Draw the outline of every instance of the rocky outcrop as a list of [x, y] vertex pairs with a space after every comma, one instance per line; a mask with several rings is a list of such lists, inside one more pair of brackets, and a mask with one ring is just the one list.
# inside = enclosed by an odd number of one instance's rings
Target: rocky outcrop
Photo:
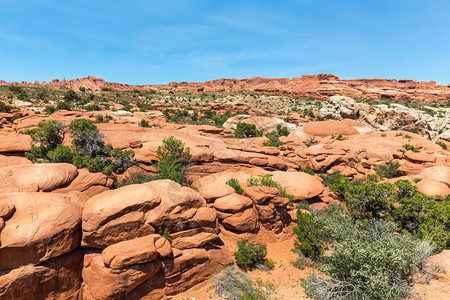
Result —
[[[320, 114], [326, 118], [340, 120], [344, 118], [356, 118], [360, 121], [365, 123], [379, 130], [385, 131], [390, 130], [405, 130], [410, 131], [417, 130], [422, 134], [434, 140], [441, 138], [450, 141], [448, 132], [450, 129], [450, 111], [444, 109], [444, 114], [436, 113], [435, 117], [424, 111], [409, 108], [400, 104], [393, 103], [389, 105], [381, 104], [375, 105], [366, 103], [358, 102], [351, 98], [340, 96], [332, 96], [329, 100], [320, 110]], [[428, 107], [429, 111], [433, 111], [434, 108]]]
[[257, 130], [261, 130], [265, 133], [269, 132], [276, 129], [278, 124], [279, 125], [286, 127], [289, 131], [293, 131], [297, 128], [296, 124], [286, 122], [280, 118], [272, 117], [257, 116], [245, 115], [239, 115], [232, 117], [225, 121], [223, 125], [224, 128], [235, 129], [238, 123], [254, 124]]
[[74, 165], [65, 163], [59, 164], [35, 164], [17, 165], [0, 168], [0, 191], [7, 192], [24, 192], [47, 191], [51, 191], [70, 183], [78, 174], [77, 168]]
[[[83, 299], [114, 299], [126, 297], [132, 299], [138, 295], [149, 297], [166, 297], [198, 283], [217, 269], [229, 262], [228, 252], [222, 247], [218, 236], [217, 217], [215, 210], [206, 206], [206, 202], [200, 194], [191, 189], [169, 180], [161, 180], [143, 184], [126, 186], [119, 189], [104, 192], [89, 199], [84, 207], [82, 227], [83, 231], [82, 245], [86, 248], [92, 248], [91, 253], [85, 256], [83, 275]], [[218, 261], [211, 261], [217, 255], [223, 259]], [[184, 281], [183, 288], [177, 285]], [[173, 285], [169, 282], [178, 283]]]
[[10, 83], [0, 80], [0, 85], [10, 85], [49, 88], [72, 89], [77, 90], [81, 87], [95, 91], [99, 91], [103, 88], [109, 88], [115, 91], [148, 90], [172, 91], [180, 93], [191, 92], [197, 93], [208, 92], [214, 92], [249, 91], [257, 93], [287, 94], [303, 98], [315, 98], [324, 99], [334, 95], [341, 95], [352, 97], [399, 100], [424, 101], [448, 101], [450, 97], [450, 86], [438, 85], [434, 81], [426, 82], [421, 82], [405, 79], [400, 80], [388, 79], [360, 79], [344, 80], [335, 75], [329, 74], [319, 74], [317, 75], [304, 75], [299, 78], [268, 78], [256, 77], [244, 79], [220, 79], [202, 82], [174, 82], [164, 85], [146, 85], [136, 86], [111, 82], [106, 82], [102, 79], [92, 76], [78, 79], [68, 80], [55, 79], [50, 82], [14, 82]]

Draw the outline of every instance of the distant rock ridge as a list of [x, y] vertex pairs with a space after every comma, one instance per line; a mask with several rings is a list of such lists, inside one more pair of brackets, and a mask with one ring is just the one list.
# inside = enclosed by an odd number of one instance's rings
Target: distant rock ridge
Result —
[[329, 74], [318, 74], [316, 75], [304, 75], [299, 78], [270, 78], [256, 77], [244, 79], [220, 79], [202, 82], [173, 82], [163, 85], [132, 85], [113, 82], [107, 82], [101, 78], [90, 76], [83, 78], [68, 80], [55, 79], [50, 82], [7, 82], [0, 79], [0, 85], [11, 85], [62, 89], [69, 88], [77, 90], [81, 87], [95, 91], [99, 91], [103, 88], [107, 88], [113, 91], [125, 91], [137, 89], [143, 91], [150, 90], [171, 91], [183, 93], [188, 92], [200, 93], [205, 92], [228, 92], [245, 90], [257, 93], [265, 93], [283, 95], [289, 95], [301, 97], [312, 97], [325, 100], [334, 95], [341, 95], [354, 98], [365, 98], [418, 101], [428, 102], [437, 101], [445, 102], [450, 100], [450, 85], [439, 85], [434, 81], [425, 82], [406, 79], [397, 80], [393, 79], [358, 79], [344, 80], [335, 75]]

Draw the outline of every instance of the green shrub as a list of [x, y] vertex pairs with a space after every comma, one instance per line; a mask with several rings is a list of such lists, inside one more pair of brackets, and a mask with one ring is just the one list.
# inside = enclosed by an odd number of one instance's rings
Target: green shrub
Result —
[[147, 128], [151, 126], [150, 125], [148, 121], [144, 119], [141, 119], [139, 125], [141, 127]]
[[100, 89], [102, 90], [100, 91], [105, 92], [109, 92], [112, 90], [110, 88], [104, 87]]
[[57, 146], [62, 144], [65, 135], [64, 124], [60, 122], [59, 123], [54, 120], [43, 120], [38, 123], [38, 128], [28, 131], [32, 139], [31, 144], [31, 151], [25, 154], [27, 159], [36, 162], [43, 159], [47, 159], [47, 154], [51, 151], [55, 150]]
[[288, 136], [290, 132], [289, 131], [286, 127], [281, 125], [282, 124], [278, 124], [276, 127], [276, 130], [273, 130], [266, 134], [266, 137], [270, 140], [267, 142], [263, 142], [263, 145], [266, 146], [277, 147], [283, 144], [279, 139], [280, 136]]
[[344, 240], [333, 244], [334, 250], [321, 257], [322, 271], [329, 277], [327, 278], [312, 273], [302, 284], [308, 296], [314, 299], [401, 299], [409, 297], [411, 292], [410, 283], [413, 275], [417, 270], [419, 258], [423, 256], [418, 254], [419, 243], [413, 239], [395, 233], [392, 226], [379, 221], [371, 221], [366, 226], [356, 225], [359, 230]]
[[70, 103], [76, 103], [80, 101], [81, 99], [81, 98], [74, 90], [70, 89], [64, 93], [64, 101]]
[[151, 175], [141, 171], [142, 172], [136, 172], [131, 174], [129, 178], [119, 182], [117, 182], [115, 186], [118, 188], [124, 186], [134, 184], [140, 184], [148, 182], [153, 180], [153, 176], [151, 176]]
[[0, 112], [4, 113], [8, 113], [12, 111], [10, 110], [14, 108], [13, 107], [6, 104], [2, 101], [0, 101]]
[[71, 108], [71, 105], [68, 103], [64, 101], [60, 101], [60, 103], [59, 101], [56, 107], [56, 110], [69, 110], [70, 112]]
[[244, 193], [244, 189], [241, 186], [239, 182], [236, 178], [231, 178], [225, 183], [228, 185], [232, 187], [236, 192], [237, 193], [241, 195]]
[[312, 170], [308, 169], [300, 169], [297, 171], [302, 172], [303, 172], [314, 176], [315, 174], [316, 173]]
[[256, 177], [252, 176], [247, 180], [247, 184], [249, 187], [252, 186], [263, 186], [274, 187], [278, 189], [281, 197], [288, 198], [290, 201], [293, 206], [292, 202], [294, 198], [294, 196], [287, 193], [286, 189], [282, 188], [280, 184], [272, 179], [271, 175], [266, 175], [262, 177]]
[[445, 150], [447, 150], [447, 144], [445, 142], [437, 141], [436, 142], [437, 146], [438, 145]]
[[52, 163], [72, 163], [73, 159], [73, 154], [72, 149], [68, 146], [57, 145], [55, 149], [48, 152], [47, 155], [47, 160]]
[[238, 250], [233, 254], [236, 260], [236, 264], [241, 268], [245, 270], [252, 269], [258, 266], [264, 264], [265, 259], [267, 254], [267, 250], [265, 245], [259, 245], [243, 240], [237, 242]]
[[276, 300], [275, 296], [276, 292], [273, 284], [268, 282], [264, 283], [260, 280], [253, 282], [250, 277], [240, 270], [236, 270], [234, 266], [229, 266], [223, 270], [222, 275], [215, 276], [213, 280], [214, 292], [220, 297], [224, 299], [235, 300]]
[[172, 136], [170, 136], [163, 140], [163, 145], [158, 147], [157, 154], [159, 161], [157, 164], [158, 173], [155, 179], [170, 179], [175, 181], [181, 184], [185, 184], [186, 180], [185, 175], [188, 164], [191, 157], [190, 152], [190, 148], [185, 146], [183, 142], [179, 140]]
[[74, 150], [77, 155], [94, 157], [103, 154], [105, 145], [103, 139], [103, 134], [101, 134], [95, 124], [91, 120], [85, 119], [75, 119], [69, 124], [70, 135], [72, 139], [72, 146]]
[[263, 146], [272, 147], [278, 147], [283, 144], [279, 139], [279, 136], [277, 132], [276, 131], [272, 131], [268, 133], [267, 132], [266, 136], [269, 140], [270, 141], [265, 141], [263, 142]]
[[49, 115], [50, 115], [54, 113], [55, 112], [55, 108], [52, 106], [47, 106], [46, 108], [45, 106], [44, 112], [48, 113], [46, 114]]
[[325, 249], [324, 243], [325, 239], [323, 232], [321, 232], [320, 224], [317, 219], [317, 216], [314, 214], [302, 212], [301, 210], [297, 210], [297, 225], [294, 229], [294, 233], [296, 234], [297, 238], [295, 242], [295, 247], [301, 251], [304, 256], [309, 257], [317, 258], [322, 254]]
[[85, 106], [85, 110], [90, 112], [91, 111], [100, 111], [101, 109], [101, 107], [97, 104], [89, 104]]
[[[324, 182], [333, 190], [338, 193], [341, 200], [346, 204], [350, 214], [356, 219], [362, 219], [369, 220], [373, 218], [389, 220], [393, 221], [399, 226], [399, 230], [406, 234], [410, 234], [417, 238], [430, 240], [436, 247], [436, 251], [442, 251], [443, 249], [450, 248], [450, 195], [438, 201], [430, 197], [425, 196], [418, 192], [417, 187], [412, 185], [408, 180], [398, 180], [395, 184], [385, 183], [355, 181], [351, 182], [345, 179], [339, 174], [335, 174], [324, 177]], [[394, 202], [400, 204], [394, 206]]]
[[394, 160], [395, 161], [389, 161], [386, 165], [375, 168], [376, 173], [381, 177], [384, 178], [393, 178], [398, 177], [398, 173], [397, 170], [400, 166], [400, 164], [398, 161]]
[[295, 267], [302, 270], [306, 268], [306, 267], [310, 267], [314, 266], [314, 263], [312, 259], [304, 256], [303, 254], [300, 254], [295, 260], [291, 261], [291, 264]]
[[407, 150], [408, 150], [412, 151], [416, 153], [420, 152], [421, 151], [414, 146], [410, 144], [404, 144], [403, 147], [404, 148]]
[[234, 132], [235, 137], [240, 138], [242, 138], [261, 137], [263, 133], [261, 130], [256, 130], [256, 125], [252, 124], [242, 123], [238, 123]]

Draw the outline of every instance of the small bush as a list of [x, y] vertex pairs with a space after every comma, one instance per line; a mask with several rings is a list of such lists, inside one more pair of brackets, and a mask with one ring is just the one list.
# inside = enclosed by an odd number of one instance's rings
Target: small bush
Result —
[[416, 153], [420, 152], [421, 151], [414, 146], [410, 144], [404, 144], [403, 147], [404, 148], [407, 150], [408, 150], [412, 151]]
[[266, 134], [266, 137], [270, 140], [267, 142], [268, 141], [263, 142], [263, 145], [266, 146], [277, 147], [283, 144], [279, 139], [280, 136], [288, 136], [290, 132], [289, 131], [286, 127], [281, 125], [282, 124], [278, 124], [276, 128], [276, 130], [273, 130]]
[[69, 110], [70, 112], [71, 108], [71, 105], [68, 103], [64, 101], [60, 101], [60, 103], [59, 101], [56, 107], [56, 110]]
[[46, 114], [49, 115], [50, 115], [54, 113], [55, 112], [55, 108], [52, 106], [47, 106], [46, 108], [45, 106], [44, 112], [48, 113]]
[[139, 125], [141, 127], [147, 128], [151, 126], [150, 125], [148, 121], [144, 119], [141, 119]]
[[117, 188], [122, 187], [127, 185], [136, 184], [140, 184], [148, 182], [153, 180], [153, 178], [151, 175], [141, 171], [142, 172], [136, 172], [131, 174], [130, 177], [130, 178], [124, 180], [117, 183], [116, 182], [116, 186]]
[[88, 156], [94, 157], [103, 154], [105, 145], [103, 141], [103, 134], [100, 133], [98, 129], [92, 121], [87, 119], [75, 119], [69, 124], [70, 135], [72, 139], [72, 146], [74, 150], [77, 155]]
[[438, 145], [445, 150], [447, 150], [447, 144], [445, 142], [437, 141], [436, 142], [437, 146]]
[[47, 154], [47, 160], [52, 163], [72, 163], [73, 159], [73, 154], [72, 149], [68, 146], [57, 145], [57, 147], [53, 150], [49, 151]]
[[237, 193], [241, 195], [244, 193], [244, 189], [241, 186], [239, 182], [236, 178], [231, 178], [225, 183], [228, 185], [232, 187], [236, 192]]
[[12, 111], [11, 110], [13, 109], [13, 107], [6, 104], [2, 101], [0, 101], [0, 112], [4, 113], [8, 113]]
[[386, 165], [375, 168], [376, 173], [381, 177], [384, 178], [393, 178], [398, 177], [398, 173], [397, 170], [400, 166], [400, 164], [399, 162], [395, 160], [396, 161], [389, 161]]
[[234, 132], [235, 137], [240, 138], [242, 138], [261, 137], [263, 133], [261, 130], [256, 130], [256, 125], [252, 124], [242, 123], [238, 123]]
[[241, 268], [245, 270], [256, 268], [258, 264], [264, 264], [265, 259], [267, 254], [267, 250], [265, 245], [259, 245], [243, 240], [237, 242], [238, 250], [234, 254], [236, 260], [236, 264]]
[[324, 242], [325, 238], [323, 234], [320, 230], [320, 225], [315, 214], [306, 213], [301, 211], [302, 210], [297, 210], [297, 225], [294, 229], [294, 233], [296, 234], [297, 238], [295, 242], [295, 247], [301, 251], [304, 256], [309, 257], [317, 258], [322, 254], [325, 249]]
[[281, 197], [288, 198], [290, 201], [292, 206], [294, 204], [292, 204], [294, 197], [293, 195], [288, 194], [284, 188], [282, 188], [280, 184], [272, 179], [270, 175], [266, 175], [262, 177], [256, 177], [252, 176], [247, 180], [247, 184], [249, 187], [252, 186], [261, 186], [276, 187], [279, 191]]
[[312, 170], [308, 169], [299, 169], [299, 172], [303, 172], [314, 176], [315, 174], [316, 173]]
[[297, 250], [296, 248], [292, 251], [297, 252], [298, 252], [299, 256], [294, 260], [291, 261], [291, 264], [295, 267], [299, 269], [303, 270], [307, 267], [312, 267], [315, 265], [313, 260], [311, 258], [305, 257], [301, 251], [295, 251]]
[[191, 157], [190, 152], [190, 148], [185, 146], [183, 142], [179, 140], [172, 136], [171, 136], [163, 140], [163, 145], [158, 147], [157, 154], [159, 161], [157, 164], [158, 174], [155, 179], [170, 179], [175, 181], [181, 184], [185, 184], [186, 180], [185, 175], [188, 164]]
[[28, 134], [30, 134], [32, 139], [31, 146], [31, 151], [25, 154], [26, 158], [34, 162], [47, 159], [47, 154], [51, 151], [55, 150], [57, 146], [62, 144], [65, 135], [64, 124], [53, 120], [43, 120], [38, 123], [38, 128], [28, 131]]
[[64, 101], [70, 103], [76, 103], [80, 101], [81, 99], [81, 98], [74, 90], [70, 89], [64, 93]]
[[230, 266], [225, 268], [221, 275], [214, 277], [213, 282], [214, 290], [217, 295], [223, 299], [234, 300], [276, 300], [275, 296], [276, 292], [273, 284], [268, 282], [264, 283], [260, 280], [253, 282], [250, 277], [240, 270], [236, 270], [234, 266]]

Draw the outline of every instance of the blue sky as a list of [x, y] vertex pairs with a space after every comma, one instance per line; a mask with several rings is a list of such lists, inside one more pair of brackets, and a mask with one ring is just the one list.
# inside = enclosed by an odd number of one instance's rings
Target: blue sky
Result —
[[0, 79], [11, 81], [48, 81], [57, 77], [68, 79], [90, 75], [99, 76], [108, 81], [135, 84], [166, 83], [172, 81], [202, 81], [220, 78], [245, 78], [254, 76], [273, 77], [298, 77], [304, 74], [331, 73], [344, 78], [383, 78], [433, 80], [443, 84], [450, 84], [450, 0], [344, 0], [252, 1], [248, 0], [160, 1], [83, 1], [36, 1], [0, 0]]

